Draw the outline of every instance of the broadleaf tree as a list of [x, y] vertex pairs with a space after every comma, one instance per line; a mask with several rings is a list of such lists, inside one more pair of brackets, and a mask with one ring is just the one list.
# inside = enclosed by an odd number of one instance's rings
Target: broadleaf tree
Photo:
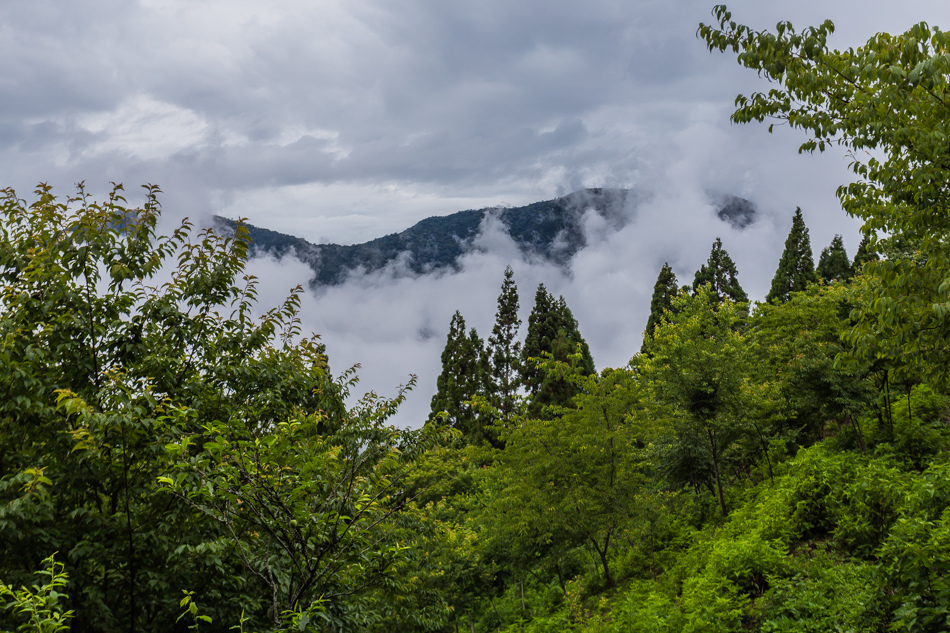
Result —
[[845, 212], [864, 221], [863, 231], [873, 252], [898, 252], [888, 247], [900, 241], [909, 246], [901, 253], [868, 262], [862, 271], [878, 280], [872, 287], [875, 299], [866, 303], [849, 335], [860, 353], [908, 358], [946, 387], [950, 372], [950, 271], [950, 128], [950, 34], [920, 22], [901, 34], [877, 33], [861, 46], [844, 50], [831, 49], [827, 41], [835, 30], [832, 21], [798, 31], [788, 22], [778, 22], [773, 33], [737, 23], [723, 4], [714, 8], [715, 24], [699, 26], [698, 34], [710, 50], [736, 53], [738, 63], [770, 81], [769, 91], [737, 96], [733, 122], [778, 121], [807, 134], [799, 152], [823, 151], [837, 145], [847, 151], [856, 180], [836, 190]]
[[[245, 613], [247, 628], [272, 629], [284, 625], [287, 608], [333, 614], [340, 622], [365, 620], [372, 613], [367, 596], [392, 578], [374, 572], [407, 556], [405, 535], [392, 527], [387, 508], [403, 513], [396, 475], [428, 441], [420, 434], [390, 431], [383, 422], [399, 401], [380, 401], [348, 411], [344, 399], [352, 377], [331, 378], [323, 346], [316, 337], [300, 336], [299, 288], [280, 306], [264, 312], [256, 303], [256, 279], [244, 273], [249, 240], [243, 227], [228, 237], [208, 230], [195, 233], [186, 220], [167, 237], [156, 233], [160, 210], [157, 187], [147, 187], [143, 207], [130, 207], [118, 185], [103, 203], [88, 198], [81, 186], [76, 198], [60, 199], [44, 184], [31, 204], [6, 189], [0, 197], [0, 473], [0, 579], [16, 585], [28, 583], [28, 573], [56, 551], [68, 575], [72, 631], [165, 631], [176, 629], [182, 591], [192, 591], [216, 630], [225, 630]], [[298, 542], [331, 562], [328, 582], [274, 606], [273, 586], [289, 591], [301, 570], [276, 564], [291, 555], [281, 541], [249, 521], [229, 522], [228, 516], [246, 515], [262, 504], [235, 496], [246, 489], [263, 495], [275, 481], [287, 509], [301, 507], [294, 495], [319, 481], [316, 465], [347, 474], [350, 505], [327, 501], [357, 532]], [[262, 549], [269, 553], [272, 578], [261, 577]], [[380, 445], [379, 459], [347, 448]], [[359, 565], [353, 565], [352, 539], [361, 540]], [[382, 517], [374, 529], [362, 530], [370, 517]], [[319, 599], [337, 591], [331, 605]], [[308, 519], [323, 527], [319, 513]], [[229, 504], [228, 515], [213, 504]]]

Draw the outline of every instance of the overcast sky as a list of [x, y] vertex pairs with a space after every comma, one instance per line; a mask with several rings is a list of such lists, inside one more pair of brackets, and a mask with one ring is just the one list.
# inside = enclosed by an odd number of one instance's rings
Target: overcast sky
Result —
[[[693, 0], [400, 0], [166, 0], [73, 0], [0, 3], [0, 182], [26, 197], [40, 180], [66, 195], [79, 180], [101, 194], [110, 181], [123, 182], [131, 193], [142, 183], [160, 184], [165, 217], [245, 216], [250, 222], [318, 242], [356, 243], [403, 229], [427, 216], [493, 205], [521, 205], [593, 186], [634, 187], [654, 195], [621, 234], [589, 222], [590, 247], [577, 257], [569, 274], [521, 259], [492, 226], [480, 238], [497, 248], [467, 261], [463, 275], [432, 280], [366, 278], [307, 299], [305, 322], [324, 335], [335, 368], [362, 361], [366, 386], [388, 394], [413, 371], [421, 383], [402, 420], [425, 415], [450, 315], [457, 308], [487, 337], [504, 265], [514, 263], [526, 318], [537, 282], [566, 295], [600, 366], [622, 364], [636, 351], [648, 307], [643, 305], [661, 262], [668, 259], [685, 282], [719, 234], [739, 265], [741, 281], [754, 299], [765, 295], [795, 206], [801, 206], [817, 253], [839, 232], [853, 255], [859, 225], [841, 212], [833, 190], [849, 178], [845, 156], [800, 156], [795, 151], [802, 137], [785, 129], [769, 136], [763, 125], [733, 126], [727, 121], [736, 94], [767, 87], [725, 55], [708, 53], [694, 35], [699, 21], [711, 21], [712, 2]], [[800, 27], [830, 18], [837, 24], [834, 47], [857, 46], [877, 31], [899, 32], [921, 20], [950, 29], [950, 4], [943, 0], [741, 1], [728, 3], [736, 20], [763, 29], [785, 18]], [[709, 190], [736, 194], [757, 202], [763, 218], [741, 235], [716, 222], [704, 196]], [[257, 269], [280, 282], [266, 285], [272, 301], [308, 273], [292, 262], [256, 262]]]

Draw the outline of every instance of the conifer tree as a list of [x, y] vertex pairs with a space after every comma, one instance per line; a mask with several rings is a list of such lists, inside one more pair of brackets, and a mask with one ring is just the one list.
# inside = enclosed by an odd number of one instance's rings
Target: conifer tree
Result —
[[656, 325], [662, 322], [664, 312], [672, 309], [673, 299], [677, 294], [677, 279], [669, 264], [665, 262], [659, 274], [654, 287], [650, 308], [650, 313], [644, 333], [641, 353], [645, 352], [647, 341], [652, 338]]
[[508, 266], [505, 271], [504, 279], [499, 297], [494, 327], [488, 341], [488, 350], [491, 366], [492, 402], [498, 411], [502, 421], [506, 423], [510, 421], [516, 407], [516, 397], [519, 384], [519, 376], [521, 352], [521, 344], [517, 339], [521, 321], [518, 316], [519, 300], [512, 267]]
[[773, 278], [770, 291], [765, 300], [770, 303], [776, 300], [783, 303], [789, 300], [791, 292], [802, 291], [806, 289], [808, 284], [816, 282], [818, 277], [815, 271], [813, 258], [808, 229], [805, 225], [800, 208], [796, 208], [792, 224], [778, 268]]
[[429, 422], [434, 422], [442, 412], [446, 414], [445, 421], [447, 425], [459, 430], [471, 441], [483, 436], [479, 420], [480, 416], [469, 403], [476, 395], [485, 395], [485, 381], [487, 377], [485, 367], [486, 355], [482, 341], [474, 327], [466, 336], [466, 323], [460, 312], [456, 311], [452, 318], [446, 344], [441, 357], [442, 371], [437, 380], [437, 393], [432, 397]]
[[817, 276], [829, 283], [836, 281], [845, 281], [849, 279], [853, 276], [853, 271], [851, 262], [843, 245], [842, 236], [836, 234], [833, 239], [830, 245], [822, 250], [816, 270]]
[[737, 279], [737, 269], [734, 262], [722, 245], [721, 239], [717, 237], [712, 247], [707, 263], [700, 268], [695, 275], [692, 288], [694, 293], [704, 285], [709, 284], [712, 292], [718, 302], [722, 301], [723, 297], [728, 297], [735, 302], [747, 302], [748, 298]]
[[537, 415], [545, 405], [556, 404], [562, 406], [571, 406], [571, 401], [576, 391], [570, 383], [545, 375], [538, 363], [545, 353], [551, 354], [552, 359], [565, 362], [580, 349], [581, 357], [579, 369], [582, 375], [591, 375], [596, 371], [588, 345], [580, 333], [577, 322], [562, 295], [556, 301], [541, 283], [536, 293], [535, 305], [529, 318], [528, 328], [522, 353], [521, 379], [532, 398], [530, 408], [532, 414]]
[[855, 257], [852, 264], [852, 269], [855, 275], [856, 274], [860, 273], [865, 263], [877, 259], [875, 255], [869, 248], [869, 239], [865, 235], [859, 244]]

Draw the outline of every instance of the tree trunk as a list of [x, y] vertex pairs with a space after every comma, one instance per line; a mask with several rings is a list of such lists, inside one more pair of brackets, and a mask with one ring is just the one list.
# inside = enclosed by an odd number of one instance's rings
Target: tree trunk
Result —
[[727, 511], [724, 497], [718, 460], [718, 453], [713, 432], [707, 427], [707, 432], [709, 439], [714, 468], [714, 472], [719, 501], [723, 517], [727, 517]]
[[610, 572], [607, 556], [609, 544], [610, 536], [608, 533], [602, 550], [592, 536], [590, 539], [600, 558], [602, 567], [604, 572], [605, 586], [606, 589], [610, 589], [615, 588], [616, 584]]

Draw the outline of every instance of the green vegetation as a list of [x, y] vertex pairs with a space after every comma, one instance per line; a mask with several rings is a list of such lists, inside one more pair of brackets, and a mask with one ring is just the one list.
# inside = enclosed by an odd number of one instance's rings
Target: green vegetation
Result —
[[808, 229], [805, 225], [800, 208], [796, 208], [791, 228], [776, 272], [773, 278], [770, 290], [766, 298], [767, 302], [784, 302], [788, 300], [791, 292], [807, 290], [808, 284], [816, 282], [818, 278], [815, 269]]
[[815, 272], [819, 278], [829, 283], [836, 281], [845, 281], [854, 276], [854, 270], [852, 264], [847, 255], [841, 235], [835, 235], [830, 245], [822, 250]]
[[673, 307], [673, 300], [677, 294], [678, 290], [676, 277], [669, 264], [665, 262], [655, 283], [650, 306], [650, 313], [644, 333], [641, 353], [646, 353], [648, 341], [652, 340], [656, 328], [662, 321], [665, 313], [671, 311]]
[[[795, 287], [784, 257], [776, 278], [790, 281], [776, 301], [749, 305], [719, 239], [691, 287], [678, 290], [669, 267], [660, 272], [644, 348], [625, 367], [596, 371], [570, 310], [540, 286], [522, 344], [514, 271], [506, 269], [488, 347], [456, 312], [448, 336], [433, 414], [421, 430], [406, 431], [385, 424], [400, 402], [369, 395], [349, 409], [343, 400], [356, 383], [352, 371], [333, 378], [321, 343], [299, 332], [297, 290], [280, 306], [263, 312], [255, 304], [256, 280], [243, 274], [249, 239], [241, 227], [229, 238], [183, 224], [169, 236], [157, 236], [158, 191], [150, 186], [143, 208], [128, 208], [118, 187], [106, 201], [59, 200], [43, 185], [30, 205], [6, 190], [0, 209], [0, 631], [412, 631], [783, 632], [844, 631], [937, 633], [950, 629], [950, 395], [947, 381], [950, 275], [946, 200], [948, 36], [923, 24], [900, 36], [878, 35], [863, 48], [843, 53], [826, 48], [831, 23], [799, 33], [783, 22], [771, 34], [736, 25], [725, 7], [715, 9], [719, 25], [699, 27], [709, 48], [729, 51], [776, 83], [771, 92], [738, 99], [737, 122], [780, 117], [813, 135], [802, 148], [822, 150], [830, 142], [878, 150], [879, 158], [853, 164], [861, 181], [839, 190], [847, 211], [865, 219], [865, 238], [850, 276], [840, 237], [821, 256], [820, 279]], [[807, 242], [803, 222], [788, 239], [796, 263]]]
[[749, 299], [737, 280], [738, 273], [735, 263], [724, 248], [720, 238], [716, 238], [711, 249], [710, 255], [706, 263], [695, 274], [692, 288], [694, 292], [706, 285], [708, 285], [712, 294], [718, 301], [727, 298], [734, 302], [745, 302]]

